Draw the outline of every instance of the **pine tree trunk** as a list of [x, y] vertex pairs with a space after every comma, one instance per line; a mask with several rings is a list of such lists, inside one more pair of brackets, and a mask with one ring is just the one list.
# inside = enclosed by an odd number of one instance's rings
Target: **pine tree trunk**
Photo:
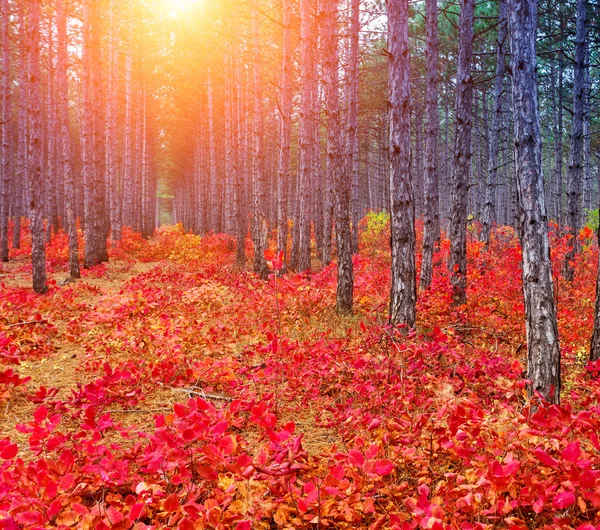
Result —
[[499, 16], [496, 59], [496, 74], [494, 80], [494, 105], [491, 126], [489, 133], [488, 169], [484, 209], [482, 223], [482, 240], [488, 249], [489, 245], [490, 231], [495, 218], [495, 191], [498, 179], [497, 174], [498, 170], [499, 138], [502, 121], [502, 99], [505, 69], [505, 59], [504, 46], [507, 34], [506, 5], [505, 0], [500, 0], [499, 7]]
[[44, 185], [42, 171], [42, 131], [40, 61], [40, 7], [39, 0], [29, 0], [29, 57], [28, 84], [30, 100], [29, 105], [30, 112], [29, 117], [30, 132], [29, 151], [29, 170], [31, 186], [30, 216], [31, 221], [33, 289], [36, 293], [43, 294], [48, 291], [46, 272], [43, 211], [43, 193]]
[[83, 105], [82, 110], [82, 143], [84, 186], [85, 243], [84, 250], [84, 267], [89, 268], [107, 260], [106, 237], [106, 221], [104, 209], [105, 193], [103, 177], [101, 173], [100, 161], [102, 142], [99, 141], [100, 132], [99, 128], [100, 120], [99, 112], [100, 106], [100, 85], [102, 81], [99, 74], [98, 39], [98, 18], [96, 14], [96, 4], [91, 0], [84, 0], [83, 9], [83, 63], [82, 86]]
[[577, 0], [577, 20], [575, 50], [575, 61], [573, 83], [573, 110], [571, 136], [570, 157], [567, 188], [568, 214], [567, 220], [569, 240], [569, 250], [565, 256], [564, 275], [568, 281], [572, 281], [574, 277], [574, 268], [573, 261], [579, 250], [578, 234], [581, 227], [581, 201], [583, 178], [583, 135], [585, 76], [586, 24], [587, 0]]
[[245, 195], [245, 178], [244, 151], [241, 147], [242, 143], [242, 138], [246, 136], [246, 131], [244, 127], [245, 120], [242, 119], [245, 111], [242, 104], [240, 63], [239, 58], [239, 49], [237, 43], [234, 43], [233, 68], [233, 89], [234, 126], [236, 141], [239, 151], [236, 157], [235, 180], [235, 212], [236, 234], [237, 239], [236, 248], [236, 262], [238, 266], [244, 267], [246, 262], [245, 246], [247, 231], [247, 221], [245, 207], [246, 198]]
[[260, 48], [259, 22], [257, 0], [254, 0], [252, 6], [253, 61], [253, 95], [254, 103], [253, 136], [252, 170], [253, 180], [253, 201], [254, 207], [253, 211], [254, 237], [254, 271], [264, 279], [268, 278], [269, 270], [263, 253], [268, 247], [268, 221], [265, 213], [266, 199], [264, 157], [263, 149], [264, 135], [262, 92], [262, 60]]
[[0, 143], [0, 255], [0, 261], [9, 262], [8, 231], [9, 189], [11, 182], [10, 176], [11, 168], [11, 153], [10, 130], [11, 113], [10, 100], [11, 85], [10, 74], [10, 55], [9, 30], [10, 6], [8, 0], [2, 0], [2, 24], [0, 42], [3, 71], [2, 78], [0, 110], [1, 114]]
[[348, 111], [347, 150], [348, 154], [347, 169], [352, 179], [352, 252], [358, 255], [358, 229], [361, 215], [362, 203], [360, 195], [360, 170], [358, 129], [359, 97], [358, 59], [359, 47], [360, 17], [360, 0], [351, 0], [350, 41], [348, 63]]
[[467, 231], [466, 229], [468, 212], [467, 208], [471, 167], [471, 144], [472, 122], [473, 82], [471, 70], [473, 46], [474, 0], [461, 0], [459, 47], [456, 89], [456, 97], [454, 155], [451, 212], [449, 232], [451, 245], [450, 260], [451, 281], [453, 289], [453, 302], [455, 306], [466, 304], [467, 263], [466, 256]]
[[108, 90], [106, 114], [106, 171], [109, 190], [111, 235], [113, 241], [121, 240], [120, 184], [117, 171], [117, 113], [118, 91], [117, 83], [118, 57], [115, 27], [115, 0], [110, 0], [110, 20], [108, 74]]
[[338, 41], [338, 0], [321, 0], [321, 7], [322, 11], [320, 18], [323, 24], [322, 38], [323, 72], [325, 95], [325, 106], [327, 118], [327, 148], [328, 166], [331, 172], [335, 195], [335, 214], [336, 238], [338, 254], [337, 267], [338, 273], [336, 305], [339, 314], [348, 314], [352, 312], [353, 283], [352, 244], [350, 225], [350, 204], [352, 173], [345, 171], [345, 150], [343, 145], [338, 88], [339, 72]]
[[281, 94], [280, 141], [279, 164], [278, 169], [277, 190], [278, 208], [277, 213], [278, 235], [278, 250], [283, 253], [284, 258], [281, 272], [285, 272], [285, 264], [287, 260], [288, 218], [288, 192], [290, 177], [290, 160], [292, 97], [292, 26], [292, 9], [291, 0], [283, 0], [283, 24], [284, 28], [283, 43]]
[[403, 326], [406, 331], [415, 326], [416, 316], [416, 283], [414, 209], [413, 192], [410, 179], [410, 127], [411, 123], [410, 106], [410, 59], [408, 29], [408, 0], [388, 0], [389, 104], [390, 114], [389, 159], [391, 230], [391, 282], [390, 321], [393, 325]]
[[127, 51], [125, 69], [125, 112], [123, 142], [123, 191], [121, 221], [123, 225], [133, 228], [133, 196], [134, 192], [133, 177], [133, 154], [132, 143], [133, 135], [132, 103], [133, 81], [133, 57], [132, 38], [130, 34]]
[[[314, 151], [312, 129], [313, 125], [312, 104], [312, 87], [315, 82], [314, 78], [313, 58], [314, 35], [312, 35], [311, 12], [311, 0], [300, 0], [301, 38], [301, 50], [300, 67], [301, 71], [300, 118], [299, 160], [298, 191], [297, 197], [298, 203], [298, 214], [297, 218], [298, 230], [298, 260], [297, 269], [302, 272], [311, 268], [310, 242], [311, 233], [310, 228], [311, 183], [312, 155]], [[327, 225], [327, 221], [325, 216], [325, 228]]]
[[560, 58], [558, 64], [558, 83], [557, 87], [558, 95], [558, 102], [555, 108], [554, 121], [554, 143], [555, 165], [555, 183], [556, 187], [555, 194], [555, 209], [557, 217], [557, 221], [561, 230], [564, 226], [563, 197], [563, 107], [564, 91], [563, 93], [564, 77], [564, 61], [562, 56], [562, 52], [559, 52]]
[[14, 186], [14, 195], [13, 212], [14, 225], [12, 245], [13, 249], [20, 249], [21, 241], [21, 224], [29, 176], [28, 145], [29, 141], [28, 128], [28, 110], [29, 90], [27, 74], [29, 65], [27, 25], [26, 18], [26, 5], [20, 5], [19, 14], [19, 76], [18, 80], [19, 90], [18, 142], [17, 151], [17, 163], [16, 180], [19, 184]]
[[213, 91], [211, 73], [210, 69], [208, 70], [207, 85], [208, 109], [208, 125], [209, 147], [209, 161], [210, 181], [209, 185], [210, 193], [210, 203], [213, 214], [211, 217], [210, 228], [213, 232], [217, 232], [221, 230], [220, 222], [218, 188], [217, 171], [216, 148], [215, 136]]
[[519, 220], [523, 254], [523, 288], [525, 305], [528, 352], [528, 362], [527, 377], [531, 382], [529, 389], [531, 397], [539, 393], [544, 399], [554, 403], [560, 403], [560, 354], [548, 235], [547, 218], [542, 170], [541, 141], [537, 91], [535, 38], [537, 26], [537, 0], [509, 0], [509, 25], [510, 29], [514, 130], [514, 151], [518, 198], [520, 213]]
[[420, 288], [427, 289], [431, 284], [432, 278], [434, 246], [440, 237], [438, 159], [437, 145], [439, 132], [439, 118], [437, 84], [438, 48], [438, 23], [437, 0], [426, 0], [426, 51], [427, 73], [426, 106], [426, 134], [425, 157], [424, 206], [424, 225], [422, 263], [420, 279]]
[[71, 278], [76, 279], [80, 277], [80, 270], [78, 252], [77, 226], [75, 204], [75, 185], [71, 162], [71, 142], [69, 126], [69, 102], [67, 65], [68, 61], [67, 50], [67, 25], [64, 7], [64, 0], [56, 0], [57, 24], [57, 79], [58, 101], [59, 141], [59, 170], [62, 174], [65, 193], [65, 204], [66, 222], [69, 244], [69, 270]]

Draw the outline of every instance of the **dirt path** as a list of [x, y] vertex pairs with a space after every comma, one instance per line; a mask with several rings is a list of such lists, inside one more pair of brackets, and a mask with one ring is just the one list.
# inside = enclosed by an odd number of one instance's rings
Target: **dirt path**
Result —
[[[54, 353], [39, 359], [33, 358], [24, 360], [15, 368], [21, 377], [32, 378], [26, 385], [15, 388], [8, 399], [0, 408], [0, 438], [9, 436], [22, 447], [26, 445], [27, 436], [18, 432], [15, 428], [17, 424], [30, 421], [38, 404], [32, 402], [27, 397], [42, 387], [58, 389], [57, 398], [63, 399], [80, 384], [85, 384], [94, 378], [95, 374], [81, 369], [86, 355], [84, 346], [77, 337], [71, 338], [67, 332], [69, 323], [73, 317], [61, 318], [62, 308], [57, 308], [56, 318], [50, 317], [55, 331], [50, 337], [50, 346]], [[155, 267], [155, 263], [129, 263], [114, 261], [108, 264], [106, 275], [99, 278], [85, 277], [72, 284], [68, 284], [60, 289], [73, 288], [75, 294], [76, 318], [85, 318], [86, 314], [96, 311], [103, 301], [118, 293], [124, 284], [141, 273], [145, 273]], [[28, 273], [17, 272], [25, 265], [25, 261], [17, 260], [4, 265], [1, 280], [7, 287], [30, 288], [30, 277]], [[49, 274], [49, 278], [59, 282], [68, 276], [63, 271]], [[0, 331], [4, 330], [5, 326], [0, 319]], [[74, 315], [72, 306], [67, 314]]]

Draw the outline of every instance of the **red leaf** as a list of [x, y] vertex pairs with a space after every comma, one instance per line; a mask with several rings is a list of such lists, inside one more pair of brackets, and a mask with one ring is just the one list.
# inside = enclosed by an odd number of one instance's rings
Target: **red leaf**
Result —
[[561, 453], [562, 458], [571, 462], [576, 462], [579, 458], [581, 454], [581, 450], [579, 442], [570, 442]]
[[18, 446], [15, 444], [8, 444], [0, 453], [0, 457], [6, 460], [14, 458], [17, 455], [18, 451]]
[[164, 500], [163, 507], [165, 511], [172, 512], [177, 511], [180, 505], [179, 500], [177, 494], [173, 493]]
[[137, 503], [132, 506], [130, 511], [129, 518], [130, 521], [134, 521], [138, 519], [144, 509], [145, 505], [142, 503]]
[[364, 462], [364, 458], [363, 454], [356, 450], [352, 449], [348, 452], [350, 463], [359, 468], [363, 466]]
[[47, 415], [48, 415], [48, 411], [45, 406], [41, 406], [35, 411], [34, 416], [34, 418], [37, 423], [39, 423], [46, 419]]
[[177, 416], [181, 418], [186, 416], [188, 412], [187, 407], [184, 405], [179, 403], [175, 403], [177, 404], [174, 404], [174, 411]]
[[539, 448], [535, 450], [535, 454], [540, 461], [544, 464], [550, 467], [555, 467], [558, 465], [558, 461], [552, 457], [546, 452]]
[[246, 521], [240, 521], [236, 526], [236, 530], [251, 530], [251, 527], [250, 522]]
[[393, 470], [394, 466], [392, 461], [385, 459], [375, 461], [374, 472], [381, 476], [386, 476], [390, 474]]
[[275, 257], [275, 255], [273, 251], [269, 249], [266, 249], [264, 252], [264, 256], [265, 260], [270, 261], [272, 261]]
[[561, 510], [566, 508], [574, 504], [576, 500], [575, 495], [571, 492], [562, 492], [557, 494], [556, 494], [552, 502], [553, 506], [556, 510]]

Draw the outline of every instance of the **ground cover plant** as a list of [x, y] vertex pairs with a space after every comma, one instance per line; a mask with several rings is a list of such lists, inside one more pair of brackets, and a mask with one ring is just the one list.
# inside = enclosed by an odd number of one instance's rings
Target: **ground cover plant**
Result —
[[[20, 258], [3, 266], [0, 278], [0, 527], [5, 528], [183, 528], [396, 528], [400, 529], [571, 528], [590, 530], [600, 524], [600, 387], [594, 376], [600, 367], [586, 363], [595, 291], [597, 249], [588, 230], [581, 233], [583, 249], [576, 262], [577, 278], [569, 284], [556, 275], [563, 358], [563, 404], [530, 409], [523, 375], [525, 346], [518, 239], [511, 228], [494, 231], [489, 254], [477, 240], [469, 241], [469, 306], [453, 308], [446, 262], [449, 245], [445, 239], [436, 254], [432, 288], [419, 294], [418, 327], [407, 335], [386, 326], [389, 279], [388, 223], [371, 217], [362, 222], [361, 253], [354, 258], [356, 277], [356, 314], [341, 318], [334, 311], [336, 278], [335, 265], [307, 274], [271, 275], [267, 281], [236, 266], [232, 241], [225, 235], [190, 236], [180, 226], [161, 229], [150, 242], [129, 231], [112, 250], [110, 263], [87, 271], [81, 281], [60, 286], [66, 239], [60, 235], [50, 244], [52, 279], [48, 295], [35, 296], [27, 284], [27, 244]], [[567, 247], [563, 239], [553, 233], [553, 259], [558, 269]], [[277, 268], [277, 255], [267, 250], [266, 257]]]

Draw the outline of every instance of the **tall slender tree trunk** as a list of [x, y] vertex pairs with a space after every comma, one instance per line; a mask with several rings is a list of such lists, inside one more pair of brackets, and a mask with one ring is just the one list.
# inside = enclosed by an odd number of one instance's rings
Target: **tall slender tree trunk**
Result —
[[451, 214], [449, 232], [451, 244], [450, 261], [451, 282], [453, 289], [453, 305], [458, 306], [466, 303], [467, 265], [466, 254], [467, 232], [466, 228], [467, 216], [468, 189], [471, 169], [471, 145], [473, 90], [473, 82], [471, 70], [473, 49], [474, 0], [460, 0], [461, 9], [460, 14], [460, 29], [458, 63], [456, 87], [456, 97], [454, 155]]
[[350, 19], [350, 36], [348, 66], [348, 119], [347, 142], [347, 170], [352, 179], [352, 252], [357, 254], [359, 250], [358, 245], [358, 231], [362, 205], [360, 193], [360, 169], [358, 128], [359, 124], [359, 74], [358, 65], [360, 22], [360, 0], [351, 0], [350, 5], [351, 12]]
[[20, 5], [19, 14], [19, 26], [20, 30], [19, 41], [19, 76], [18, 80], [19, 88], [18, 144], [17, 149], [17, 167], [16, 178], [20, 185], [15, 185], [14, 190], [13, 216], [14, 224], [12, 245], [13, 249], [20, 249], [21, 241], [21, 223], [27, 192], [29, 177], [28, 145], [29, 141], [28, 126], [28, 113], [29, 89], [27, 73], [29, 65], [28, 40], [26, 14], [26, 5]]
[[268, 222], [265, 212], [266, 202], [265, 175], [263, 146], [264, 140], [263, 108], [262, 95], [262, 60], [260, 48], [259, 22], [257, 0], [253, 0], [252, 11], [253, 57], [253, 92], [254, 104], [252, 165], [253, 181], [253, 195], [254, 209], [253, 213], [254, 233], [254, 271], [264, 278], [268, 277], [269, 270], [265, 259], [264, 252], [268, 247]]
[[214, 99], [211, 72], [209, 68], [207, 75], [208, 118], [209, 155], [209, 163], [210, 181], [209, 185], [210, 195], [210, 202], [212, 213], [210, 228], [213, 232], [218, 232], [221, 228], [220, 224], [218, 188], [215, 132], [214, 115]]
[[338, 19], [339, 0], [321, 0], [322, 12], [320, 18], [323, 24], [322, 38], [323, 50], [323, 73], [325, 89], [325, 103], [328, 127], [327, 148], [328, 166], [333, 179], [333, 185], [335, 192], [335, 212], [336, 238], [338, 254], [337, 267], [338, 273], [336, 307], [339, 314], [348, 314], [352, 312], [353, 282], [352, 245], [350, 225], [350, 202], [352, 173], [345, 171], [345, 150], [343, 145], [338, 86], [339, 76], [338, 31], [337, 27]]
[[11, 85], [10, 74], [10, 44], [9, 40], [10, 16], [10, 6], [8, 0], [2, 0], [2, 22], [0, 41], [3, 71], [2, 77], [0, 110], [1, 114], [0, 143], [0, 260], [7, 263], [9, 259], [8, 235], [9, 189], [11, 181], [10, 177], [11, 165], [10, 118], [11, 113], [10, 100]]
[[245, 209], [245, 178], [244, 151], [242, 148], [242, 138], [246, 135], [246, 131], [243, 125], [243, 115], [244, 111], [241, 99], [241, 77], [238, 45], [234, 42], [233, 55], [233, 98], [234, 120], [233, 126], [235, 131], [236, 144], [238, 148], [236, 155], [235, 180], [235, 211], [236, 233], [237, 240], [236, 249], [236, 263], [241, 267], [245, 266], [246, 261], [245, 244], [247, 232], [247, 219]]
[[438, 152], [437, 146], [439, 131], [439, 118], [437, 84], [438, 50], [438, 23], [437, 0], [426, 0], [426, 51], [427, 73], [426, 106], [426, 134], [425, 157], [424, 206], [424, 227], [422, 261], [420, 281], [421, 288], [426, 289], [431, 285], [432, 278], [434, 246], [440, 237], [439, 204]]
[[133, 174], [133, 146], [132, 148], [133, 132], [132, 101], [133, 93], [133, 51], [132, 36], [129, 34], [125, 65], [125, 109], [123, 143], [123, 190], [121, 223], [133, 229], [133, 197], [134, 193]]
[[577, 18], [575, 52], [575, 61], [573, 83], [573, 110], [571, 136], [570, 158], [568, 174], [568, 188], [567, 192], [568, 210], [569, 250], [565, 256], [564, 275], [568, 281], [572, 281], [574, 277], [574, 268], [573, 261], [579, 250], [578, 234], [581, 227], [581, 201], [583, 178], [583, 131], [584, 109], [585, 81], [586, 30], [587, 0], [577, 0]]
[[408, 27], [408, 0], [388, 0], [389, 107], [390, 111], [389, 159], [391, 229], [391, 283], [390, 322], [394, 325], [400, 325], [407, 329], [413, 328], [416, 320], [416, 283], [414, 209], [413, 191], [410, 179], [410, 121], [410, 61]]
[[313, 54], [314, 37], [311, 30], [312, 0], [300, 0], [301, 38], [301, 50], [300, 67], [301, 71], [300, 118], [300, 130], [298, 190], [297, 196], [298, 204], [297, 218], [298, 230], [298, 262], [297, 267], [300, 272], [310, 269], [311, 264], [310, 259], [310, 213], [311, 195], [310, 190], [312, 162], [311, 157], [313, 150], [312, 142], [313, 138], [312, 131], [313, 124], [312, 107], [312, 86], [314, 81]]
[[558, 83], [556, 89], [558, 93], [558, 100], [553, 118], [554, 124], [554, 137], [555, 175], [555, 208], [558, 224], [561, 231], [564, 226], [563, 197], [563, 128], [564, 84], [564, 60], [562, 51], [559, 52], [558, 71]]
[[287, 263], [288, 215], [288, 193], [290, 177], [290, 156], [292, 109], [292, 26], [292, 9], [291, 0], [283, 0], [283, 24], [284, 28], [283, 45], [281, 93], [280, 144], [277, 188], [278, 208], [277, 212], [278, 234], [278, 250], [283, 253], [284, 258], [282, 272], [285, 270], [285, 263]]
[[64, 183], [66, 223], [69, 243], [69, 266], [70, 276], [75, 279], [80, 278], [80, 272], [78, 252], [77, 225], [75, 205], [75, 186], [71, 158], [71, 141], [69, 127], [69, 112], [68, 79], [67, 66], [68, 62], [67, 47], [67, 25], [64, 4], [64, 0], [56, 0], [57, 24], [57, 79], [58, 101], [59, 143], [59, 170], [62, 174]]
[[117, 113], [118, 91], [117, 83], [118, 57], [115, 27], [115, 0], [110, 0], [110, 21], [108, 71], [108, 90], [106, 114], [106, 170], [108, 185], [108, 196], [110, 203], [111, 240], [116, 241], [121, 239], [120, 183], [117, 171]]
[[85, 239], [84, 254], [84, 267], [89, 268], [107, 260], [106, 237], [106, 221], [104, 208], [105, 196], [104, 183], [100, 165], [101, 147], [99, 140], [99, 95], [101, 79], [99, 75], [98, 38], [98, 18], [96, 12], [96, 3], [91, 0], [84, 0], [83, 7], [83, 63], [82, 86], [83, 103], [82, 112], [82, 146], [83, 158], [84, 190]]
[[590, 52], [589, 43], [586, 43], [585, 51], [584, 72], [584, 93], [583, 130], [583, 152], [582, 156], [583, 170], [583, 191], [582, 204], [584, 211], [584, 215], [590, 210], [592, 210], [592, 200], [593, 182], [591, 168], [591, 136], [590, 125], [591, 118], [590, 114], [591, 110], [590, 102], [591, 83], [590, 72]]
[[487, 248], [489, 244], [491, 226], [495, 218], [495, 193], [498, 179], [497, 175], [498, 171], [499, 137], [502, 124], [502, 99], [505, 69], [505, 57], [504, 48], [507, 32], [507, 12], [505, 0], [500, 0], [499, 7], [499, 16], [496, 59], [496, 74], [494, 80], [494, 93], [493, 97], [494, 105], [488, 145], [489, 147], [487, 181], [485, 193], [485, 200], [482, 224], [482, 240]]
[[508, 5], [511, 48], [512, 86], [513, 97], [515, 170], [520, 213], [519, 219], [523, 256], [523, 288], [525, 305], [528, 353], [527, 379], [531, 381], [529, 389], [530, 395], [540, 394], [543, 398], [553, 403], [559, 403], [561, 383], [560, 376], [560, 354], [548, 236], [547, 218], [542, 169], [541, 141], [537, 89], [535, 39], [537, 27], [537, 0], [509, 0]]
[[40, 7], [39, 0], [29, 0], [29, 56], [28, 83], [30, 99], [29, 104], [30, 111], [29, 115], [30, 131], [29, 154], [29, 170], [31, 185], [30, 215], [31, 221], [32, 251], [33, 290], [41, 295], [48, 291], [46, 272], [43, 209], [43, 193], [44, 185], [42, 171], [42, 127], [41, 104], [40, 53]]

